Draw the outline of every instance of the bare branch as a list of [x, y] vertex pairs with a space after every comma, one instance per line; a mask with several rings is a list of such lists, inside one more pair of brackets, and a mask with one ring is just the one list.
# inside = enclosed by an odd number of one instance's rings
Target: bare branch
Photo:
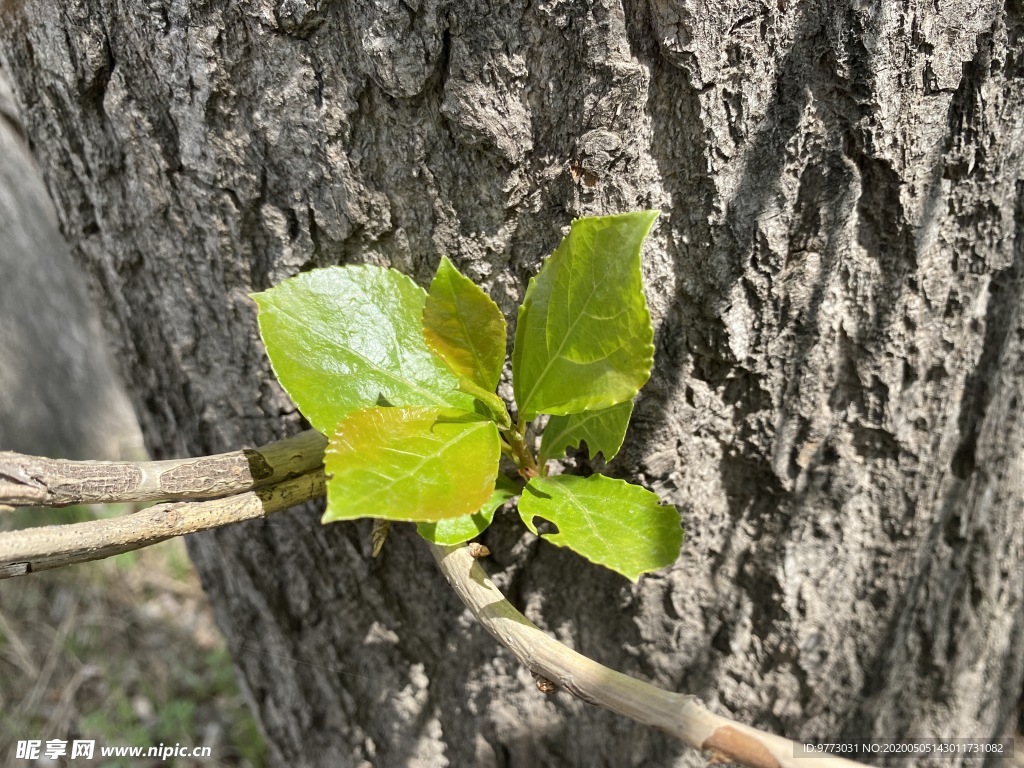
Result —
[[217, 498], [275, 484], [288, 477], [309, 472], [322, 466], [326, 439], [318, 432], [312, 430], [254, 449], [245, 449], [208, 457], [148, 462], [109, 462], [57, 460], [0, 451], [0, 507], [31, 506], [57, 507], [79, 504], [132, 502]]
[[160, 504], [130, 515], [67, 525], [32, 528], [0, 534], [0, 579], [106, 557], [148, 546], [170, 538], [260, 517], [283, 510], [322, 495], [325, 481], [323, 472], [318, 469], [274, 485], [211, 501]]
[[[141, 463], [66, 462], [8, 453], [0, 454], [0, 503], [60, 505], [235, 494], [213, 500], [164, 503], [127, 516], [68, 525], [33, 528], [0, 534], [0, 579], [107, 557], [178, 536], [269, 515], [322, 495], [326, 485], [321, 463], [325, 441], [318, 433], [309, 432], [261, 448], [189, 460]], [[860, 764], [834, 757], [794, 757], [799, 746], [783, 738], [734, 722], [706, 710], [695, 697], [666, 691], [605, 667], [549, 637], [513, 607], [487, 577], [466, 546], [449, 548], [431, 544], [432, 552], [451, 586], [488, 632], [506, 647], [552, 691], [559, 685], [577, 697], [663, 731], [694, 748], [752, 768], [848, 768]]]
[[839, 757], [793, 757], [800, 747], [790, 740], [737, 723], [708, 711], [692, 696], [666, 691], [606, 667], [572, 650], [546, 634], [516, 609], [492, 583], [466, 546], [448, 547], [430, 544], [433, 554], [452, 588], [489, 633], [535, 674], [562, 687], [583, 701], [603, 707], [639, 722], [660, 729], [691, 747], [752, 768], [851, 768], [860, 764]]

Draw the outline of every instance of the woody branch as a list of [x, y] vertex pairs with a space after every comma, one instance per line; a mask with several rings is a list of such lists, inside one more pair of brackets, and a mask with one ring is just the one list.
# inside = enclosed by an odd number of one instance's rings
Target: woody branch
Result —
[[[116, 518], [0, 533], [0, 578], [12, 577], [135, 550], [174, 537], [272, 514], [324, 494], [323, 453], [327, 441], [318, 433], [311, 431], [255, 449], [246, 449], [209, 457], [157, 462], [71, 462], [0, 451], [0, 507], [165, 501], [144, 510]], [[583, 700], [661, 730], [693, 748], [710, 753], [714, 759], [732, 761], [751, 768], [841, 768], [859, 765], [840, 758], [818, 756], [797, 758], [801, 747], [790, 740], [735, 722], [706, 710], [695, 697], [667, 691], [617, 672], [575, 652], [547, 635], [516, 609], [492, 583], [465, 546], [447, 547], [429, 544], [439, 567], [456, 593], [482, 626], [535, 674]]]

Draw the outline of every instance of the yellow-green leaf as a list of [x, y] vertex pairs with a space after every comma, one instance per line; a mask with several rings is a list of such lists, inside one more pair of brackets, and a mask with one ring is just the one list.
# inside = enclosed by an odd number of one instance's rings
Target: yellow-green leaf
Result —
[[416, 527], [421, 536], [429, 541], [446, 546], [453, 546], [470, 540], [482, 533], [491, 523], [498, 508], [506, 502], [521, 493], [522, 488], [514, 482], [499, 473], [493, 494], [479, 511], [473, 514], [432, 523], [421, 523]]
[[557, 527], [557, 532], [542, 534], [543, 538], [559, 546], [567, 547], [595, 563], [605, 566], [634, 581], [643, 573], [669, 566], [676, 560], [683, 542], [679, 514], [674, 506], [660, 504], [657, 495], [638, 486], [599, 475], [584, 477], [561, 475], [549, 478], [533, 478], [525, 488], [519, 503], [519, 512], [526, 525], [536, 534], [535, 517], [549, 521]]
[[551, 459], [563, 458], [568, 447], [578, 448], [585, 442], [589, 456], [593, 459], [599, 452], [603, 454], [605, 461], [610, 461], [618, 452], [623, 442], [633, 408], [632, 400], [608, 408], [563, 416], [552, 416], [544, 429], [539, 458], [541, 464]]
[[320, 269], [302, 273], [254, 297], [259, 307], [260, 332], [279, 381], [311, 425], [328, 436], [343, 417], [354, 410], [375, 405], [450, 407], [473, 411], [474, 398], [457, 390], [458, 380], [425, 346], [421, 325], [426, 293], [408, 277], [394, 270], [368, 265]]
[[427, 345], [457, 377], [464, 377], [487, 392], [493, 393], [498, 383], [504, 363], [506, 351], [506, 322], [498, 307], [485, 292], [457, 270], [447, 257], [442, 258], [429, 290], [423, 313], [423, 334]]
[[352, 412], [339, 423], [329, 442], [325, 457], [328, 503], [323, 522], [369, 517], [400, 521], [431, 522], [463, 516], [478, 511], [494, 491], [500, 455], [500, 442], [496, 425], [491, 421], [468, 413], [436, 408], [408, 407], [404, 408], [368, 408]]
[[530, 282], [519, 312], [512, 360], [515, 397], [521, 417], [529, 421], [541, 413], [561, 415], [605, 408], [631, 399], [647, 381], [653, 361], [653, 331], [643, 291], [640, 260], [642, 244], [658, 214], [652, 210], [618, 215], [578, 219], [538, 274]]

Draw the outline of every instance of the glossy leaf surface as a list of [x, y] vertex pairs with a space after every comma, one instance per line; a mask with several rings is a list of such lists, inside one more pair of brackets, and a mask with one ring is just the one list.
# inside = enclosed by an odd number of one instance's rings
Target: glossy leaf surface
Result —
[[354, 410], [376, 405], [453, 407], [473, 411], [474, 398], [456, 390], [458, 380], [425, 345], [422, 334], [422, 316], [426, 293], [408, 277], [388, 268], [365, 265], [320, 269], [302, 273], [254, 297], [259, 307], [259, 328], [276, 375], [287, 393], [314, 427], [329, 437], [341, 419]]
[[423, 313], [423, 334], [427, 345], [457, 377], [465, 377], [482, 389], [492, 393], [496, 389], [505, 360], [506, 350], [506, 322], [498, 307], [483, 290], [459, 272], [446, 256], [442, 258], [429, 290]]
[[473, 514], [431, 523], [422, 523], [417, 526], [418, 533], [426, 539], [440, 545], [453, 546], [471, 540], [483, 532], [491, 523], [498, 508], [506, 502], [521, 493], [521, 487], [503, 475], [499, 474], [494, 491], [491, 496], [479, 511]]
[[609, 408], [564, 416], [552, 416], [544, 430], [539, 458], [541, 464], [551, 459], [563, 458], [568, 447], [579, 449], [582, 441], [586, 443], [588, 454], [592, 459], [600, 452], [606, 461], [610, 461], [618, 452], [623, 442], [633, 408], [633, 401], [629, 400]]
[[678, 513], [674, 506], [661, 505], [656, 495], [638, 486], [599, 475], [588, 477], [563, 475], [549, 478], [534, 478], [529, 482], [519, 502], [520, 515], [532, 532], [538, 533], [534, 518], [546, 520], [557, 526], [558, 532], [541, 534], [543, 538], [557, 545], [570, 548], [593, 562], [609, 568], [634, 581], [643, 573], [666, 567], [676, 561], [682, 542], [682, 531]]
[[325, 457], [328, 503], [323, 522], [369, 517], [400, 521], [430, 522], [467, 515], [478, 511], [494, 492], [500, 454], [500, 443], [496, 424], [470, 414], [443, 409], [410, 408], [370, 408], [354, 411], [341, 421], [329, 441]]
[[658, 213], [647, 211], [575, 220], [570, 231], [530, 283], [519, 311], [513, 358], [514, 391], [520, 415], [528, 421], [540, 413], [559, 415], [602, 409], [631, 399], [648, 379], [653, 361], [653, 331], [643, 291], [640, 260], [642, 244]]

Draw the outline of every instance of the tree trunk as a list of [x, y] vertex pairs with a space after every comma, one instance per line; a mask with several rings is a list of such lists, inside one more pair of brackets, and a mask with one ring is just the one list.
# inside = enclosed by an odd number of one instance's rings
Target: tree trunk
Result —
[[97, 313], [89, 301], [83, 279], [58, 228], [53, 207], [29, 149], [7, 79], [0, 70], [0, 291], [0, 450], [70, 458], [115, 460], [140, 458], [141, 440], [127, 397], [113, 371]]
[[[718, 710], [793, 737], [993, 736], [1011, 730], [1022, 683], [1024, 431], [1019, 400], [1024, 382], [1024, 8], [1020, 0], [881, 3], [656, 0], [621, 3], [268, 0], [254, 4], [32, 0], [4, 11], [2, 49], [66, 233], [97, 284], [151, 451], [156, 458], [222, 451], [299, 429], [300, 418], [273, 380], [258, 338], [250, 294], [308, 267], [355, 261], [392, 265], [426, 284], [441, 253], [482, 283], [510, 317], [531, 275], [574, 216], [650, 207], [662, 210], [644, 261], [658, 344], [656, 368], [614, 470], [661, 492], [681, 509], [688, 538], [677, 565], [634, 586], [501, 520], [486, 536], [497, 582], [538, 623], [588, 656], [661, 685], [696, 694]], [[703, 760], [664, 737], [560, 695], [549, 698], [463, 613], [412, 530], [397, 530], [379, 560], [370, 560], [367, 524], [319, 525], [314, 509], [195, 537], [189, 548], [280, 765], [696, 765]]]

